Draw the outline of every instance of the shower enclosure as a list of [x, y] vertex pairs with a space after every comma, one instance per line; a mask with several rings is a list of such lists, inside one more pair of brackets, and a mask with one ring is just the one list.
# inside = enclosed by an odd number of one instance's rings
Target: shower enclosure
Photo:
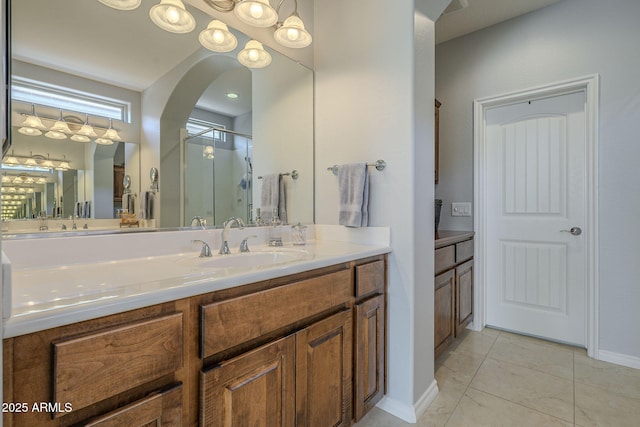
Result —
[[252, 221], [252, 143], [251, 136], [217, 128], [210, 129], [183, 138], [183, 185], [182, 198], [183, 210], [182, 221], [184, 226], [190, 226], [193, 218], [199, 216], [206, 220], [207, 226], [222, 226], [227, 219], [233, 216], [241, 218], [248, 223]]

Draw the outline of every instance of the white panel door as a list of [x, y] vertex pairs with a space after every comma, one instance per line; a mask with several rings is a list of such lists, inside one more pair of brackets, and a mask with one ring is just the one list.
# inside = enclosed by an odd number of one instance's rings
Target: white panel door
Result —
[[487, 324], [499, 328], [584, 346], [586, 341], [586, 270], [585, 229], [586, 190], [585, 95], [581, 92], [495, 108], [487, 111], [487, 255]]

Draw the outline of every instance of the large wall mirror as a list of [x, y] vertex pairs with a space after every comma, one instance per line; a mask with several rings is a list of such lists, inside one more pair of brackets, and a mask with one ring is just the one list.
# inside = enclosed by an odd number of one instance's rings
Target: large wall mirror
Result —
[[[25, 224], [44, 216], [51, 220], [76, 216], [93, 220], [115, 221], [104, 227], [118, 228], [117, 215], [124, 209], [140, 211], [140, 200], [150, 189], [148, 164], [159, 167], [160, 177], [155, 211], [147, 226], [163, 228], [189, 226], [193, 217], [203, 217], [209, 226], [218, 226], [231, 216], [239, 216], [249, 223], [255, 219], [256, 208], [261, 208], [262, 177], [281, 173], [286, 187], [288, 222], [313, 223], [313, 71], [268, 48], [274, 60], [264, 69], [246, 69], [235, 58], [248, 39], [232, 28], [238, 39], [238, 49], [225, 55], [211, 52], [199, 45], [198, 36], [212, 18], [205, 12], [186, 4], [196, 20], [196, 29], [188, 34], [172, 34], [157, 28], [149, 18], [149, 10], [157, 1], [143, 0], [141, 6], [131, 11], [114, 10], [95, 0], [11, 0], [11, 147], [3, 160], [3, 231], [8, 223]], [[45, 127], [38, 136], [20, 131], [28, 117], [38, 115]], [[65, 139], [53, 139], [47, 134], [61, 120], [71, 128]], [[108, 146], [95, 141], [110, 128], [119, 134]], [[98, 137], [76, 138], [86, 124], [93, 127]], [[222, 129], [193, 136], [213, 126]], [[49, 232], [59, 229], [49, 221]], [[122, 185], [126, 175], [128, 189]]]

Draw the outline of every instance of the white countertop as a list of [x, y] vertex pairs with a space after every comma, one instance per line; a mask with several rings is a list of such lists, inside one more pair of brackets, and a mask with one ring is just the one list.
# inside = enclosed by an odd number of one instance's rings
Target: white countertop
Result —
[[[4, 305], [4, 338], [12, 337], [178, 299], [297, 273], [390, 252], [387, 228], [353, 231], [331, 226], [316, 226], [312, 234], [320, 239], [310, 241], [304, 246], [293, 246], [285, 240], [285, 246], [276, 250], [295, 256], [297, 260], [250, 268], [245, 266], [211, 269], [198, 266], [200, 262], [219, 258], [216, 244], [220, 230], [204, 231], [185, 231], [140, 235], [124, 240], [125, 236], [70, 241], [34, 240], [14, 245], [3, 243], [3, 250], [11, 261], [4, 273], [10, 272], [10, 289], [4, 286], [3, 295], [12, 303]], [[202, 238], [209, 243], [214, 254], [212, 258], [198, 259], [200, 245], [190, 243], [193, 238]], [[255, 229], [235, 230], [229, 240], [233, 251], [237, 253], [237, 243], [242, 237], [257, 233]], [[35, 249], [50, 251], [53, 244], [65, 246], [45, 257]], [[273, 250], [255, 242], [251, 247], [252, 253]], [[109, 258], [104, 255], [112, 244], [118, 245], [117, 255]], [[138, 244], [146, 239], [149, 249], [142, 252]], [[246, 254], [231, 255], [240, 257]]]

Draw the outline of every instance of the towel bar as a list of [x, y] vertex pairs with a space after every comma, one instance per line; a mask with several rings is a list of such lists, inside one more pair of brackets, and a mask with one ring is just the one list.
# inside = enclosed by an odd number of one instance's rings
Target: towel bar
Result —
[[[374, 167], [375, 167], [377, 171], [381, 171], [385, 169], [387, 163], [383, 160], [378, 160], [374, 163], [367, 163], [367, 166]], [[333, 165], [332, 167], [328, 167], [327, 170], [332, 172], [334, 175], [338, 175], [338, 171], [339, 165]]]
[[[280, 176], [291, 176], [292, 179], [297, 180], [299, 176], [299, 172], [297, 170], [293, 170], [290, 174], [289, 172], [284, 173], [280, 173]], [[257, 179], [263, 179], [263, 176], [258, 176]]]

